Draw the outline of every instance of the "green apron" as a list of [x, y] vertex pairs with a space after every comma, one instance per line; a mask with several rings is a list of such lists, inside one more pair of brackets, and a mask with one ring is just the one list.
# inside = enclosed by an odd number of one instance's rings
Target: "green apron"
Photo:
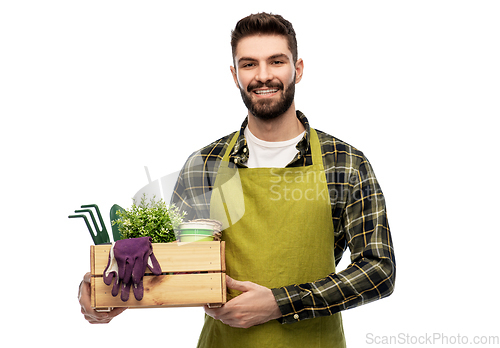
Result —
[[[227, 162], [238, 135], [234, 136], [224, 156], [218, 171], [211, 200], [211, 218], [222, 221], [226, 227], [221, 235], [226, 242], [226, 258], [227, 274], [239, 281], [250, 281], [269, 288], [274, 288], [315, 281], [335, 272], [334, 249], [334, 235], [330, 201], [317, 133], [311, 128], [311, 145], [313, 165], [295, 168], [231, 168]], [[206, 315], [205, 322], [198, 344], [200, 348], [213, 347], [236, 348], [253, 347], [257, 348], [300, 347], [345, 347], [345, 342], [340, 312], [329, 316], [310, 319], [290, 324], [282, 324], [275, 320], [246, 329], [233, 328]], [[234, 290], [228, 289], [228, 300], [238, 295]]]

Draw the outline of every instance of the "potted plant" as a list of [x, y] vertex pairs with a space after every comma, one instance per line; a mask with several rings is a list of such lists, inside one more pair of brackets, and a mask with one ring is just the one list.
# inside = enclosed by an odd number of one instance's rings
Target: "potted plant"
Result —
[[117, 212], [118, 219], [112, 221], [112, 225], [117, 225], [123, 239], [145, 237], [151, 237], [153, 243], [168, 243], [176, 240], [175, 230], [181, 224], [186, 213], [179, 211], [179, 208], [174, 205], [167, 206], [163, 199], [155, 200], [156, 196], [149, 200], [147, 200], [145, 193], [138, 205], [135, 199], [130, 209], [126, 209]]

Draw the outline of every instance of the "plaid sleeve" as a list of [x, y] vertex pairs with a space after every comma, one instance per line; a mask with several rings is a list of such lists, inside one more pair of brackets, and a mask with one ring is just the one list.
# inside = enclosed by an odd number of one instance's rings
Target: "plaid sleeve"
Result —
[[229, 141], [234, 133], [226, 136], [195, 152], [189, 157], [180, 173], [171, 198], [171, 203], [175, 204], [180, 210], [186, 212], [185, 221], [198, 218], [209, 218], [210, 212], [210, 202], [211, 194], [220, 161], [227, 146]]
[[347, 244], [351, 252], [351, 264], [344, 270], [327, 276], [311, 283], [290, 285], [272, 290], [283, 316], [280, 320], [283, 323], [290, 323], [311, 318], [330, 315], [343, 310], [356, 307], [387, 296], [393, 292], [395, 277], [395, 260], [387, 217], [384, 197], [370, 164], [363, 154], [346, 144], [331, 138], [323, 146], [324, 156], [330, 157], [331, 161], [325, 160], [325, 166], [332, 204], [332, 212], [336, 241], [335, 251], [337, 264]]

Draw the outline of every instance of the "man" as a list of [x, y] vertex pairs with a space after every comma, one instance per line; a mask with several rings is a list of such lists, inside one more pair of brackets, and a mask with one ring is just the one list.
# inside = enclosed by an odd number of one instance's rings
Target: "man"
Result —
[[[249, 16], [239, 21], [232, 33], [233, 66], [230, 71], [249, 113], [239, 131], [218, 140], [190, 156], [179, 176], [172, 201], [188, 213], [189, 218], [214, 218], [224, 223], [223, 238], [226, 244], [228, 302], [220, 308], [205, 307], [206, 317], [198, 347], [346, 347], [340, 312], [390, 295], [393, 291], [395, 278], [395, 261], [383, 196], [369, 162], [360, 151], [328, 134], [312, 129], [303, 113], [296, 110], [294, 100], [295, 84], [300, 82], [304, 69], [304, 62], [298, 58], [295, 33], [291, 24], [280, 16], [263, 13]], [[108, 320], [121, 312], [111, 312], [105, 319], [87, 309], [87, 284], [83, 283], [80, 301], [89, 321]], [[348, 245], [351, 251], [351, 263], [344, 271], [336, 272], [335, 267]]]

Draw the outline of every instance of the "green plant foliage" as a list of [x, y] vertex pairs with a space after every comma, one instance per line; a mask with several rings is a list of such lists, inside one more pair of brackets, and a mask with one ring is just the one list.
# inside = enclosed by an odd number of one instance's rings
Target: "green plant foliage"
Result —
[[144, 194], [139, 205], [137, 205], [135, 199], [131, 208], [117, 212], [119, 219], [112, 221], [113, 225], [117, 224], [123, 239], [144, 237], [147, 236], [151, 237], [153, 243], [167, 243], [177, 240], [174, 231], [183, 220], [186, 213], [182, 212], [174, 205], [167, 206], [163, 199], [155, 200], [155, 197], [148, 201]]

